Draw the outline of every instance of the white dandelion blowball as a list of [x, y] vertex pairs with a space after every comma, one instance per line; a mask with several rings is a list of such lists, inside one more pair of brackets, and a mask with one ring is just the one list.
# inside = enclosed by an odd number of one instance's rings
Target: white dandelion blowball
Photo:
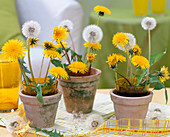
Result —
[[104, 123], [104, 121], [103, 117], [97, 114], [93, 114], [91, 115], [86, 119], [85, 124], [86, 128], [90, 130], [94, 130], [95, 129], [100, 125]]
[[142, 21], [141, 20], [141, 25], [143, 29], [148, 30], [153, 30], [156, 26], [157, 22], [156, 22], [155, 18], [151, 17], [144, 17]]
[[88, 26], [84, 28], [82, 35], [83, 35], [83, 39], [87, 42], [98, 43], [102, 40], [103, 36], [103, 32], [101, 28], [96, 25], [88, 25]]
[[7, 130], [11, 133], [13, 133], [18, 130], [21, 129], [22, 125], [23, 127], [23, 119], [21, 117], [17, 116], [14, 116], [10, 118], [6, 121], [6, 126]]
[[22, 26], [22, 32], [25, 37], [30, 38], [37, 38], [39, 36], [41, 29], [41, 27], [39, 23], [35, 21], [31, 21], [33, 20], [25, 22]]
[[120, 44], [116, 46], [121, 50], [124, 51], [126, 51], [127, 48], [128, 52], [130, 50], [136, 45], [136, 39], [134, 35], [130, 33], [125, 33], [127, 34], [129, 38], [126, 40], [128, 40], [128, 44], [126, 44], [126, 50], [124, 46], [122, 49], [122, 46]]
[[69, 32], [73, 29], [73, 25], [72, 21], [68, 20], [62, 20], [64, 21], [60, 22], [59, 26], [67, 28], [68, 32]]

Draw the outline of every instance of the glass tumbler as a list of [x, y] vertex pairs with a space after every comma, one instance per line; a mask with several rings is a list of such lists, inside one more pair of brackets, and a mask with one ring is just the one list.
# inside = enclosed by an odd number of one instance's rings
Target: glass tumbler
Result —
[[21, 72], [19, 67], [18, 62], [11, 62], [3, 58], [2, 54], [0, 52], [0, 112], [9, 112], [18, 108], [18, 103], [19, 95], [18, 93], [20, 89], [21, 85]]
[[152, 0], [152, 4], [151, 2], [152, 6], [152, 13], [158, 15], [164, 15], [165, 14], [166, 4], [166, 0]]
[[133, 0], [133, 9], [134, 15], [141, 16], [143, 16], [147, 15], [148, 7], [148, 0]]

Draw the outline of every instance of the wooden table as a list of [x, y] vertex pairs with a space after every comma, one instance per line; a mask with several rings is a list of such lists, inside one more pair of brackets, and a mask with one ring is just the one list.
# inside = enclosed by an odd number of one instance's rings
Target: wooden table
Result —
[[[154, 92], [152, 102], [156, 103], [165, 104], [163, 105], [169, 105], [170, 107], [170, 88], [166, 89], [168, 90], [168, 94], [169, 102], [166, 104], [165, 101], [164, 89], [162, 90], [156, 91], [152, 91]], [[0, 137], [13, 137], [6, 129], [5, 127], [0, 127]], [[98, 88], [97, 93], [103, 94], [105, 94], [109, 95], [110, 89], [99, 89]], [[31, 137], [33, 137], [33, 134], [28, 135]]]

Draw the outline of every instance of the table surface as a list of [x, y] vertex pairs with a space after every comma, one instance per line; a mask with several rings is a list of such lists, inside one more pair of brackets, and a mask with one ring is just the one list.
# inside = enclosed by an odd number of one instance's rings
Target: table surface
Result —
[[[165, 104], [163, 105], [169, 105], [170, 107], [170, 101], [166, 104], [165, 101], [165, 99], [164, 90], [161, 90], [157, 91], [152, 91], [154, 92], [152, 102], [156, 103]], [[1, 127], [0, 128], [0, 137], [4, 137], [5, 134], [5, 137], [14, 137], [5, 129], [7, 128]], [[97, 93], [103, 94], [107, 94], [108, 96], [111, 89], [99, 89], [98, 88]], [[169, 101], [170, 99], [170, 88], [167, 89], [168, 93], [168, 95]], [[28, 135], [31, 137], [34, 135], [32, 134]]]

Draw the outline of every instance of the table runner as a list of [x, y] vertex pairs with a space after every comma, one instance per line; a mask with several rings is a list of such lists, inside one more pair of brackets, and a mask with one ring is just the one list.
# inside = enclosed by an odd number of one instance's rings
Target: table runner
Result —
[[[52, 128], [48, 128], [47, 130], [56, 129], [62, 133], [66, 136], [76, 136], [80, 135], [87, 136], [98, 136], [109, 137], [124, 136], [124, 135], [113, 135], [113, 133], [115, 134], [115, 130], [117, 134], [118, 134], [120, 130], [124, 130], [124, 132], [120, 132], [127, 135], [127, 133], [132, 135], [135, 136], [136, 132], [134, 131], [128, 131], [119, 126], [118, 128], [118, 125], [115, 129], [116, 124], [115, 121], [116, 123], [115, 117], [113, 117], [102, 125], [95, 131], [89, 130], [87, 130], [85, 124], [86, 118], [90, 115], [95, 114], [104, 115], [109, 114], [109, 113], [114, 111], [113, 108], [113, 104], [110, 99], [109, 95], [100, 94], [96, 94], [93, 111], [89, 114], [85, 114], [80, 117], [82, 117], [80, 121], [75, 126], [75, 122], [73, 119], [73, 115], [69, 113], [66, 112], [63, 99], [61, 99], [58, 110], [56, 119], [55, 124]], [[148, 115], [147, 113], [147, 118], [153, 118], [154, 116], [152, 114], [155, 109], [160, 109], [162, 114], [159, 117], [159, 119], [163, 119], [163, 121], [159, 121], [159, 126], [157, 126], [157, 129], [161, 129], [158, 127], [161, 126], [161, 123], [166, 122], [165, 120], [170, 120], [170, 106], [163, 105], [155, 103], [150, 103], [149, 108]], [[5, 126], [3, 122], [5, 122], [9, 117], [13, 116], [15, 112], [13, 113], [0, 113], [0, 119], [3, 119], [0, 123], [0, 125], [4, 125]], [[170, 133], [170, 127], [170, 121], [167, 121], [167, 122], [166, 128], [162, 131], [166, 131]], [[36, 135], [34, 136], [42, 135], [46, 136], [46, 134], [39, 132], [33, 135]], [[152, 126], [148, 128], [148, 131], [152, 131], [153, 127], [152, 129], [153, 124], [150, 125]], [[34, 130], [30, 129], [27, 131], [34, 133]], [[136, 127], [137, 130], [140, 127]], [[148, 120], [148, 126], [150, 123], [149, 122]], [[154, 124], [156, 125], [157, 120]], [[147, 136], [152, 135], [151, 133]], [[23, 136], [26, 137], [26, 134]], [[144, 130], [147, 128], [145, 127], [146, 128], [142, 130]], [[151, 122], [152, 124], [152, 119]]]

